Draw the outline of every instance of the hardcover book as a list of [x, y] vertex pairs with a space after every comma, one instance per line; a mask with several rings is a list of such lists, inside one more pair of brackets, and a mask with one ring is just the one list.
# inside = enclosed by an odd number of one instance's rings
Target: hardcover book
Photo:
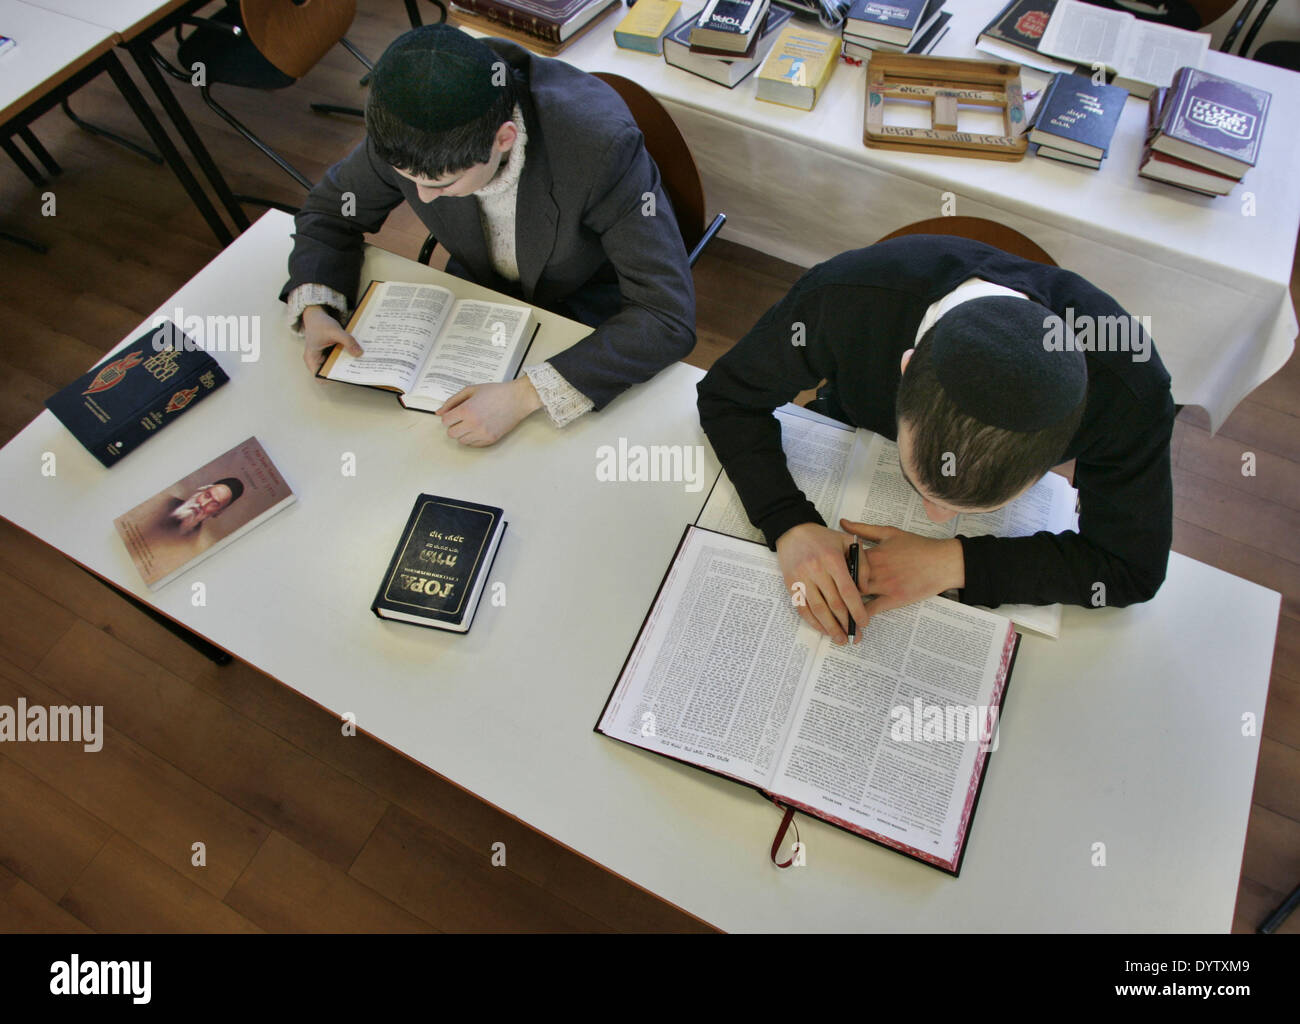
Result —
[[457, 6], [535, 37], [556, 43], [565, 42], [600, 14], [616, 4], [619, 0], [456, 0]]
[[1038, 144], [1034, 148], [1036, 155], [1066, 163], [1088, 167], [1094, 169], [1100, 169], [1102, 158], [1093, 158], [1069, 150], [1059, 149], [1042, 144]]
[[770, 798], [953, 875], [959, 874], [990, 755], [997, 746], [997, 724], [1020, 638], [1007, 618], [937, 597], [875, 615], [857, 642], [838, 646], [802, 622], [786, 589], [777, 556], [764, 545], [689, 525], [595, 728], [604, 735], [756, 788]]
[[115, 519], [114, 525], [144, 583], [154, 591], [242, 536], [295, 501], [296, 497], [256, 437], [251, 437]]
[[614, 30], [615, 43], [620, 47], [658, 55], [662, 52], [663, 37], [670, 31], [684, 22], [681, 0], [639, 0]]
[[1093, 84], [1090, 78], [1075, 74], [1062, 73], [1055, 76], [1047, 87], [1037, 109], [1034, 125], [1029, 136], [1030, 142], [1080, 155], [1099, 162], [1105, 157], [1128, 95], [1127, 91], [1116, 86]]
[[1217, 196], [1229, 194], [1238, 182], [1236, 178], [1211, 171], [1203, 167], [1155, 150], [1149, 144], [1143, 151], [1139, 166], [1139, 173], [1141, 177], [1174, 185], [1208, 196]]
[[769, 7], [769, 0], [709, 0], [693, 25], [690, 37], [691, 44], [739, 53], [746, 52], [753, 36], [758, 32]]
[[845, 18], [843, 33], [896, 45], [901, 49], [907, 46], [916, 31], [928, 21], [942, 4], [942, 0], [854, 0]]
[[202, 350], [172, 322], [166, 320], [115, 353], [47, 400], [44, 404], [103, 466], [111, 466], [229, 380], [227, 375], [210, 355]]
[[1268, 91], [1190, 67], [1179, 69], [1163, 105], [1153, 146], [1155, 150], [1219, 173], [1240, 179], [1256, 162], [1272, 96]]
[[371, 608], [378, 617], [467, 634], [485, 587], [489, 572], [506, 526], [501, 508], [421, 493], [415, 503]]
[[447, 22], [454, 26], [472, 29], [488, 36], [508, 39], [533, 52], [543, 56], [556, 56], [595, 29], [616, 10], [622, 8], [618, 0], [609, 0], [596, 6], [595, 11], [590, 18], [567, 34], [563, 40], [555, 39], [559, 32], [548, 32], [544, 35], [518, 27], [498, 18], [490, 17], [480, 12], [467, 9], [454, 2], [449, 5]]
[[732, 89], [756, 70], [776, 42], [781, 29], [792, 18], [792, 12], [781, 7], [771, 6], [760, 34], [755, 36], [747, 55], [732, 54], [724, 56], [722, 51], [701, 49], [690, 44], [690, 34], [692, 25], [688, 23], [669, 33], [664, 42], [664, 58], [667, 63]]
[[330, 380], [395, 392], [403, 407], [432, 413], [466, 386], [483, 383], [513, 379], [538, 328], [531, 308], [473, 299], [457, 299], [450, 290], [436, 285], [393, 282], [371, 282], [347, 327], [364, 351], [356, 358], [337, 345], [325, 359], [317, 375]]
[[783, 30], [759, 71], [757, 81], [757, 99], [805, 110], [812, 110], [835, 69], [842, 45], [842, 38], [790, 24]]
[[1049, 73], [1075, 71], [1075, 64], [1054, 58], [1039, 50], [1043, 35], [1058, 0], [1010, 0], [979, 34], [976, 45], [981, 51], [1000, 58], [1012, 60]]

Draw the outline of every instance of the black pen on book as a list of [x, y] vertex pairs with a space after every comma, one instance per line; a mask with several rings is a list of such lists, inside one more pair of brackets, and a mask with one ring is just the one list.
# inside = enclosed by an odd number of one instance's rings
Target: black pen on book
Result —
[[[848, 548], [847, 557], [848, 571], [856, 589], [858, 584], [859, 570], [859, 544], [855, 542]], [[850, 611], [847, 631], [847, 635], [851, 637], [855, 636], [855, 619]]]

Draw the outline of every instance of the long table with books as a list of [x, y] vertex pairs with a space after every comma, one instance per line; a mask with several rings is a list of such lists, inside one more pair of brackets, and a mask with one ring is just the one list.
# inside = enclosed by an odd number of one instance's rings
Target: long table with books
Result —
[[[784, 594], [763, 581], [774, 561], [766, 546], [716, 532], [741, 532], [695, 409], [698, 370], [680, 363], [560, 432], [537, 414], [492, 449], [461, 448], [430, 415], [403, 408], [391, 393], [310, 378], [275, 294], [291, 246], [289, 217], [270, 211], [156, 312], [190, 331], [218, 316], [231, 345], [207, 351], [230, 380], [107, 469], [46, 411], [0, 451], [0, 514], [114, 584], [456, 784], [676, 906], [728, 931], [1227, 931], [1232, 920], [1279, 608], [1278, 594], [1175, 554], [1157, 599], [1129, 609], [1062, 609], [1057, 639], [1022, 628], [1013, 668], [1004, 656], [1013, 637], [1007, 618], [939, 601], [893, 617], [895, 626], [916, 618], [914, 638], [877, 631], [856, 650], [818, 650], [816, 673], [791, 653], [809, 646]], [[959, 877], [825, 822], [799, 815], [801, 865], [779, 873], [768, 862], [781, 811], [749, 788], [597, 733], [620, 694], [660, 608], [672, 608], [686, 641], [652, 637], [661, 650], [704, 650], [705, 687], [674, 667], [654, 707], [682, 706], [717, 737], [716, 755], [765, 734], [764, 749], [784, 752], [782, 798], [811, 806], [828, 770], [853, 775], [852, 765], [790, 768], [812, 728], [829, 738], [849, 720], [835, 709], [856, 666], [875, 687], [900, 650], [917, 651], [969, 700], [1001, 707], [994, 747], [971, 766], [926, 748], [950, 779], [982, 778], [981, 788], [961, 792]], [[499, 508], [508, 524], [486, 578], [488, 592], [467, 635], [379, 620], [369, 607], [420, 494]], [[268, 458], [298, 499], [173, 581], [147, 590], [113, 521], [176, 480], [207, 485], [195, 508], [229, 500], [230, 478], [198, 481], [194, 470], [234, 447]], [[876, 509], [892, 486], [890, 447], [880, 440], [792, 410], [784, 413], [806, 456], [797, 470], [829, 508]], [[787, 641], [782, 694], [800, 693], [796, 725], [727, 718], [738, 689], [752, 690]], [[499, 296], [372, 247], [363, 272], [365, 279], [445, 284], [464, 300]], [[538, 329], [525, 362], [546, 358], [584, 334], [583, 326], [534, 310]], [[688, 528], [730, 551], [694, 583], [675, 554]], [[1050, 481], [1048, 495], [1022, 517], [1069, 515], [1068, 486]], [[929, 805], [900, 824], [933, 831], [939, 805]], [[919, 778], [905, 758], [891, 767], [900, 794]], [[118, 346], [113, 359], [157, 324], [151, 316]], [[102, 398], [122, 368], [94, 376]], [[643, 712], [620, 727], [645, 738]], [[678, 723], [661, 716], [657, 735], [671, 740]], [[756, 767], [741, 780], [761, 790], [769, 784]], [[828, 815], [848, 822], [867, 808]]]
[[[1172, 377], [1175, 401], [1205, 407], [1216, 430], [1243, 398], [1282, 366], [1293, 350], [1298, 326], [1288, 289], [1300, 216], [1300, 191], [1294, 187], [1294, 169], [1300, 162], [1300, 75], [1212, 50], [1203, 58], [1204, 69], [1268, 90], [1274, 97], [1258, 163], [1230, 196], [1212, 199], [1138, 177], [1148, 106], [1138, 97], [1129, 97], [1103, 167], [1095, 171], [1029, 155], [1017, 163], [864, 147], [865, 68], [839, 64], [815, 107], [808, 112], [758, 100], [756, 71], [731, 89], [666, 63], [662, 56], [619, 48], [611, 37], [619, 19], [610, 17], [571, 43], [559, 57], [587, 71], [611, 72], [639, 82], [662, 101], [685, 137], [701, 171], [710, 211], [728, 214], [723, 236], [805, 267], [869, 243], [906, 224], [949, 214], [989, 218], [1028, 235], [1057, 261], [1113, 295], [1131, 314], [1151, 317], [1152, 333]], [[978, 34], [1003, 5], [1002, 0], [950, 0], [943, 9], [953, 15], [933, 52], [936, 56], [992, 59], [975, 47]], [[1042, 91], [1048, 76], [1030, 69], [1023, 76], [1028, 93]], [[702, 0], [688, 0], [684, 9], [698, 10]]]

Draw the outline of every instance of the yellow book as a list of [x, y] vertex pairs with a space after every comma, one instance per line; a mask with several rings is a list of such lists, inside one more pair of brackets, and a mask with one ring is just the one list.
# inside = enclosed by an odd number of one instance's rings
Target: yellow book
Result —
[[824, 89], [838, 61], [842, 42], [841, 37], [791, 24], [784, 29], [759, 71], [757, 78], [757, 95], [759, 99], [811, 111]]
[[679, 16], [682, 6], [681, 0], [637, 0], [635, 5], [615, 29], [614, 37], [618, 47], [656, 54], [662, 53], [662, 41], [664, 36], [683, 21]]

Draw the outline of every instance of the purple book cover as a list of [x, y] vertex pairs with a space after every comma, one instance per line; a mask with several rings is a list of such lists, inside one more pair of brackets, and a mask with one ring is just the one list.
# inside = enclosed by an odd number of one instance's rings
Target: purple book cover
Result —
[[1182, 68], [1177, 73], [1164, 108], [1162, 132], [1171, 138], [1207, 149], [1251, 166], [1255, 164], [1271, 96], [1269, 92], [1194, 68]]

